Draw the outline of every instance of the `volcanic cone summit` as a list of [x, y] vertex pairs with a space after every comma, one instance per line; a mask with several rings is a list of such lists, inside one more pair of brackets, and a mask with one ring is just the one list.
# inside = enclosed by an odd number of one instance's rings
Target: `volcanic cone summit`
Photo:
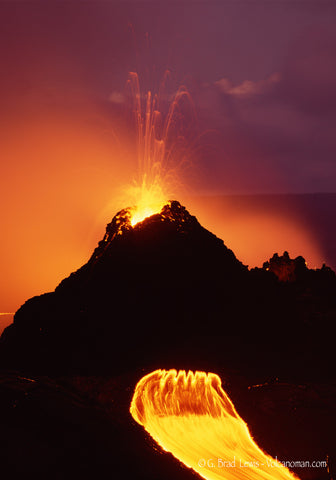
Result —
[[113, 369], [132, 364], [136, 359], [157, 356], [157, 350], [171, 349], [177, 333], [189, 336], [201, 321], [220, 317], [219, 308], [224, 298], [228, 309], [248, 272], [222, 241], [206, 229], [177, 201], [170, 201], [161, 211], [132, 226], [131, 222], [132, 208], [127, 208], [118, 212], [107, 226], [105, 234], [87, 263], [62, 281], [54, 291], [28, 300], [15, 314], [14, 323], [5, 330], [0, 342], [0, 358], [10, 365], [30, 367], [53, 366], [58, 372], [67, 369]]
[[[116, 243], [116, 239], [122, 235], [126, 236], [128, 239], [142, 236], [144, 235], [149, 237], [148, 240], [155, 231], [157, 236], [159, 232], [163, 235], [172, 235], [172, 233], [189, 234], [204, 231], [194, 215], [193, 217], [178, 201], [174, 200], [169, 202], [162, 208], [161, 212], [150, 216], [132, 226], [132, 208], [127, 208], [120, 211], [115, 215], [111, 222], [107, 225], [104, 237], [95, 250], [89, 262], [93, 262], [102, 256], [110, 247]], [[222, 240], [216, 239], [222, 244]], [[216, 237], [208, 232], [213, 238]]]

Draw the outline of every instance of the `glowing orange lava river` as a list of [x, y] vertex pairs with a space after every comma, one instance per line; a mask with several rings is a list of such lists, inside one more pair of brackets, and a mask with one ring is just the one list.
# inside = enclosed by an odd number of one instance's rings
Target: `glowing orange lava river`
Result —
[[222, 388], [220, 378], [214, 373], [190, 372], [171, 370], [157, 370], [142, 378], [137, 384], [131, 404], [130, 411], [133, 417], [153, 438], [164, 450], [170, 452], [186, 466], [191, 468], [207, 480], [224, 479], [248, 479], [252, 480], [265, 479], [293, 480], [298, 478], [284, 466], [262, 451], [252, 438], [247, 425], [237, 413], [232, 402]]

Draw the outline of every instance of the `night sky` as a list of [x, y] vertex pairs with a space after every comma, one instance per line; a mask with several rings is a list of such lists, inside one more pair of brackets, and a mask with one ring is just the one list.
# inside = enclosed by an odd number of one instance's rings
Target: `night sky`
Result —
[[0, 311], [13, 311], [28, 297], [54, 288], [61, 279], [86, 261], [97, 241], [103, 234], [104, 226], [122, 205], [118, 199], [120, 185], [131, 181], [135, 168], [133, 137], [125, 119], [125, 85], [129, 71], [138, 71], [144, 93], [148, 89], [156, 90], [166, 68], [171, 71], [171, 90], [183, 83], [191, 93], [197, 114], [196, 135], [206, 132], [198, 146], [191, 172], [183, 179], [187, 192], [201, 194], [233, 194], [335, 192], [336, 178], [336, 88], [336, 4], [332, 1], [179, 1], [153, 2], [129, 1], [53, 2], [0, 2], [0, 76], [1, 212], [2, 232], [0, 245], [1, 257]]

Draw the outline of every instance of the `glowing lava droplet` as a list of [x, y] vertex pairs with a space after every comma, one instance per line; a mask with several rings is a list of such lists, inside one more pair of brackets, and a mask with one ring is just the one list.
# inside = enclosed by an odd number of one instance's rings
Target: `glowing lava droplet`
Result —
[[243, 478], [253, 480], [293, 480], [297, 478], [284, 466], [262, 451], [253, 440], [246, 424], [237, 413], [231, 401], [222, 388], [220, 378], [212, 373], [157, 370], [139, 380], [135, 390], [130, 409], [133, 418], [144, 427], [147, 431], [162, 448], [171, 453], [185, 465], [194, 470], [207, 480], [235, 480]]

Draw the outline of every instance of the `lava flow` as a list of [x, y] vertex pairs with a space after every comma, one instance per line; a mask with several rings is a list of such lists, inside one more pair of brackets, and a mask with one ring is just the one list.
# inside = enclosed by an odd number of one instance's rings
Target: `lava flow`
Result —
[[237, 413], [232, 402], [222, 388], [220, 378], [215, 374], [211, 373], [169, 370], [157, 370], [142, 378], [137, 384], [130, 409], [132, 415], [164, 450], [170, 452], [187, 467], [191, 468], [207, 480], [231, 479], [270, 480], [293, 480], [297, 478], [282, 464], [263, 452], [257, 445], [252, 438], [247, 425]]

